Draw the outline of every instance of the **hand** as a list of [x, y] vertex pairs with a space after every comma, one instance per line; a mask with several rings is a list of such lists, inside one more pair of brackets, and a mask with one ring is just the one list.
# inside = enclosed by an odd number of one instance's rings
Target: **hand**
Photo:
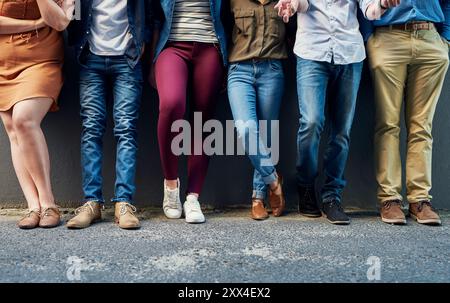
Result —
[[148, 80], [151, 86], [155, 89], [157, 89], [156, 79], [155, 72], [155, 64], [152, 64], [149, 71]]
[[277, 4], [276, 4], [274, 8], [278, 11], [278, 15], [283, 18], [283, 22], [287, 23], [289, 22], [289, 18], [293, 16], [297, 11], [298, 4], [298, 0], [279, 0]]
[[396, 6], [400, 5], [401, 1], [402, 0], [381, 0], [380, 2], [381, 6], [388, 9], [391, 8], [396, 7]]

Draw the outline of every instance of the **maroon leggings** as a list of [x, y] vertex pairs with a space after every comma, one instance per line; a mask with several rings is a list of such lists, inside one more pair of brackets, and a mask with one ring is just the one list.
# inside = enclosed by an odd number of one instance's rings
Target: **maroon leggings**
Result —
[[[217, 47], [213, 44], [193, 42], [170, 42], [158, 57], [155, 68], [156, 80], [160, 103], [159, 108], [158, 137], [162, 167], [165, 179], [174, 180], [178, 178], [178, 157], [172, 153], [171, 142], [178, 133], [171, 132], [172, 123], [177, 120], [184, 119], [186, 108], [188, 82], [192, 84], [192, 98], [191, 112], [202, 112], [203, 123], [212, 118], [216, 104], [218, 92], [220, 88], [224, 70], [220, 53]], [[209, 157], [203, 153], [202, 147], [202, 155], [196, 155], [192, 153], [188, 157], [188, 185], [187, 192], [200, 194], [207, 172]], [[203, 144], [203, 142], [196, 142], [191, 138], [192, 150], [195, 144]], [[193, 121], [190, 117], [191, 130], [193, 128]]]

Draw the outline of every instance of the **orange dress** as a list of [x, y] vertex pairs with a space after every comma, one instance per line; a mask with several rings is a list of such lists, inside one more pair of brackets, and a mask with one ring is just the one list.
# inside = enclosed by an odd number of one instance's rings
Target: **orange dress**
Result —
[[[64, 47], [62, 34], [46, 25], [46, 27], [33, 31], [27, 33], [0, 35], [0, 111], [8, 111], [17, 103], [24, 100], [36, 98], [51, 98], [54, 102], [50, 110], [55, 111], [58, 109], [57, 100], [63, 84], [62, 67], [64, 59]], [[17, 19], [36, 20], [40, 18], [40, 13], [36, 0], [0, 0], [0, 16], [8, 17]]]

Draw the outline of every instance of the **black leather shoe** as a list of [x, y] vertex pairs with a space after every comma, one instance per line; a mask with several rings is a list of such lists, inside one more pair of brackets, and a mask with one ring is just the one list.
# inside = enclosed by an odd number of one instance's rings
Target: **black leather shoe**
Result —
[[350, 224], [350, 219], [345, 213], [342, 207], [340, 202], [334, 200], [332, 201], [323, 203], [322, 210], [328, 221], [333, 224], [341, 225], [345, 225]]
[[316, 197], [314, 187], [305, 187], [299, 186], [298, 188], [299, 200], [298, 209], [300, 214], [307, 217], [319, 217], [322, 215], [320, 210], [318, 206], [317, 205]]

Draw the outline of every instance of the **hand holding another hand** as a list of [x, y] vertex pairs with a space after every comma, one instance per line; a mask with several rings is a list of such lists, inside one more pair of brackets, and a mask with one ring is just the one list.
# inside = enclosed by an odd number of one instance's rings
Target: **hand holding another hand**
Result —
[[275, 9], [278, 10], [278, 15], [283, 18], [283, 22], [288, 23], [290, 18], [291, 17], [297, 12], [298, 4], [298, 0], [279, 0], [277, 4], [275, 5]]
[[380, 3], [382, 8], [386, 8], [387, 9], [395, 7], [401, 4], [401, 0], [381, 0]]

